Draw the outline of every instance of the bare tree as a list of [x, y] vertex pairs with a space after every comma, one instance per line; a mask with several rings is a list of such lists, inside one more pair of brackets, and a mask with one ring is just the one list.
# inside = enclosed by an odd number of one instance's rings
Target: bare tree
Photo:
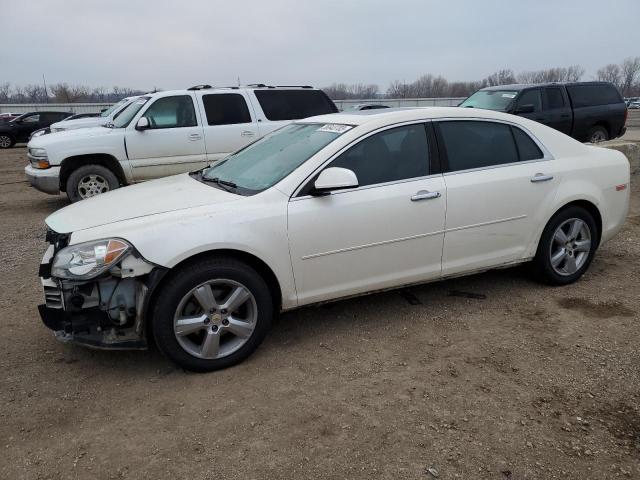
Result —
[[557, 82], [574, 82], [579, 81], [584, 74], [585, 71], [583, 67], [579, 65], [573, 65], [568, 67], [555, 67], [547, 69], [534, 71], [528, 71], [520, 72], [517, 76], [517, 81], [521, 83], [535, 84]]
[[622, 78], [620, 69], [619, 65], [615, 64], [609, 64], [597, 70], [596, 76], [597, 80], [610, 82], [620, 88]]
[[11, 97], [11, 85], [8, 81], [4, 83], [0, 84], [0, 103], [8, 103]]
[[621, 69], [621, 78], [620, 87], [624, 95], [632, 96], [632, 88], [639, 79], [640, 71], [640, 57], [629, 57], [622, 62]]
[[483, 80], [483, 84], [486, 86], [495, 86], [500, 85], [511, 84], [516, 83], [516, 78], [512, 70], [508, 69], [503, 69], [490, 75]]

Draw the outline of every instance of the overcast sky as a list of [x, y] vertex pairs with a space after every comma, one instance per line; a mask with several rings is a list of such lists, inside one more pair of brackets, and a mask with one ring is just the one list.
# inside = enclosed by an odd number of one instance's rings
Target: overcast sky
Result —
[[62, 82], [109, 87], [116, 85], [143, 89], [158, 88], [183, 88], [194, 84], [233, 85], [239, 76], [242, 83], [303, 84], [325, 86], [335, 82], [378, 83], [383, 91], [392, 80], [411, 81], [425, 73], [441, 74], [450, 80], [478, 80], [503, 67], [519, 71], [580, 64], [586, 68], [589, 80], [603, 64], [619, 62], [629, 56], [640, 56], [640, 0], [282, 0], [183, 0], [179, 1], [105, 0], [0, 0], [0, 83], [7, 81], [16, 84], [41, 83], [44, 72], [48, 83]]

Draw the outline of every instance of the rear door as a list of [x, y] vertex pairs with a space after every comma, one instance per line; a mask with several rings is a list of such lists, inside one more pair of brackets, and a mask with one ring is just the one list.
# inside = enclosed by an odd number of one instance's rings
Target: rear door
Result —
[[207, 162], [210, 163], [216, 161], [239, 149], [258, 138], [259, 132], [255, 116], [249, 107], [245, 92], [241, 91], [232, 92], [210, 93], [197, 93], [198, 106], [202, 116]]
[[538, 231], [540, 225], [544, 223], [559, 183], [555, 170], [554, 161], [532, 137], [521, 128], [504, 123], [481, 120], [454, 120], [437, 122], [439, 145], [445, 161], [444, 179], [447, 191], [447, 211], [442, 266], [443, 277], [476, 270], [480, 270], [521, 260], [525, 257]]
[[571, 135], [572, 123], [572, 113], [570, 105], [563, 88], [555, 87], [547, 87], [543, 88], [543, 104], [544, 118], [541, 122], [568, 135]]
[[135, 129], [136, 118], [128, 125], [125, 136], [126, 148], [135, 181], [151, 179], [180, 173], [200, 168], [205, 164], [205, 149], [202, 125], [198, 123], [193, 94], [184, 94], [160, 97], [148, 105], [141, 116], [147, 118], [150, 128], [140, 131]]

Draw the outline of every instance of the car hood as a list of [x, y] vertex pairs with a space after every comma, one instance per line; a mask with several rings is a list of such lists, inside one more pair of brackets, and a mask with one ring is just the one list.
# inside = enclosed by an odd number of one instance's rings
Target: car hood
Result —
[[59, 132], [53, 132], [47, 135], [44, 135], [32, 138], [28, 146], [38, 148], [38, 147], [45, 148], [49, 145], [60, 143], [65, 143], [70, 140], [71, 141], [81, 138], [88, 138], [103, 137], [108, 135], [121, 134], [122, 129], [115, 129], [100, 126], [92, 128], [86, 128], [72, 129]]
[[45, 219], [47, 226], [58, 233], [68, 233], [131, 219], [191, 208], [205, 205], [226, 203], [241, 200], [243, 197], [197, 181], [188, 174], [182, 174], [126, 187], [64, 207]]
[[89, 117], [85, 118], [70, 120], [66, 120], [55, 123], [51, 125], [51, 128], [75, 129], [101, 126], [111, 121], [110, 118], [104, 117]]

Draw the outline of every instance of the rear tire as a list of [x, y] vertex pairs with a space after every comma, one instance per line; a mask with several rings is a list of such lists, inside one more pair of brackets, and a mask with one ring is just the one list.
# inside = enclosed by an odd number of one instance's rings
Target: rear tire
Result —
[[594, 126], [589, 130], [588, 137], [588, 141], [591, 143], [598, 143], [609, 140], [609, 135], [607, 129], [602, 126]]
[[0, 136], [0, 149], [6, 149], [11, 148], [15, 143], [15, 141], [10, 135], [2, 134]]
[[68, 178], [66, 184], [66, 193], [69, 199], [73, 203], [119, 188], [120, 184], [116, 175], [111, 170], [101, 165], [92, 164], [82, 166], [73, 171]]
[[542, 282], [551, 285], [566, 285], [577, 281], [587, 270], [594, 256], [597, 246], [599, 233], [593, 216], [584, 208], [577, 206], [571, 206], [562, 210], [552, 217], [543, 231], [533, 263], [534, 274]]
[[233, 258], [213, 257], [185, 266], [170, 277], [157, 294], [151, 322], [151, 328], [157, 346], [162, 353], [183, 369], [196, 372], [206, 372], [230, 367], [242, 361], [256, 350], [269, 330], [273, 315], [273, 300], [265, 280], [250, 266]]

